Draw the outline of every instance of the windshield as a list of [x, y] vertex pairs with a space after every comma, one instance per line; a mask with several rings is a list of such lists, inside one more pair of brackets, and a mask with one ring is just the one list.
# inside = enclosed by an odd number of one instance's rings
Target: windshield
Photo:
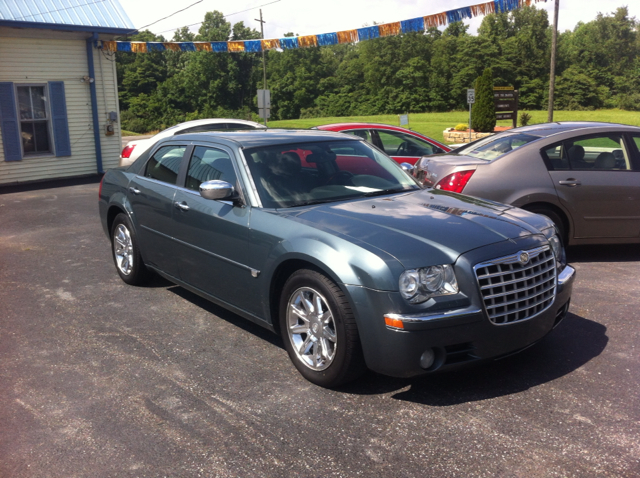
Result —
[[300, 143], [245, 149], [244, 153], [263, 205], [269, 208], [290, 207], [336, 201], [345, 199], [387, 194], [412, 190], [420, 188], [413, 179], [408, 175], [391, 159], [363, 141], [343, 141]]
[[454, 151], [455, 154], [463, 155], [485, 160], [491, 161], [521, 146], [539, 138], [535, 136], [519, 133], [521, 134], [511, 134], [491, 136], [462, 147]]

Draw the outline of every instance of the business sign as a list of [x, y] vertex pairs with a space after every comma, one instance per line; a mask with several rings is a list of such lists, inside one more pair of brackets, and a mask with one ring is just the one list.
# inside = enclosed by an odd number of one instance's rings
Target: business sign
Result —
[[[506, 86], [508, 87], [494, 87], [494, 100], [495, 110], [499, 113], [496, 113], [496, 120], [512, 120], [514, 129], [517, 125], [518, 101], [519, 92], [512, 87]], [[501, 113], [505, 111], [509, 113]]]

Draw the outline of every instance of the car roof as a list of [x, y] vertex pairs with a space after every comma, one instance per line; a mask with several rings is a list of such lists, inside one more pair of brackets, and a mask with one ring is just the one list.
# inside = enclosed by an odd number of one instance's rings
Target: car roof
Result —
[[510, 129], [503, 132], [505, 134], [525, 133], [541, 137], [546, 137], [560, 133], [577, 130], [601, 128], [610, 129], [630, 128], [640, 130], [638, 127], [628, 125], [602, 122], [555, 122], [553, 123], [544, 123]]
[[[292, 130], [275, 129], [271, 130], [259, 130], [225, 131], [204, 132], [190, 133], [179, 135], [178, 140], [183, 141], [213, 141], [235, 145], [242, 148], [248, 148], [293, 143], [297, 143], [331, 141], [361, 141], [361, 138], [353, 137], [339, 133], [327, 131], [311, 130]], [[177, 140], [175, 136], [160, 140], [164, 143], [170, 141]]]
[[253, 121], [229, 118], [209, 118], [203, 119], [193, 120], [181, 123], [170, 127], [163, 130], [158, 134], [163, 133], [170, 131], [179, 130], [191, 127], [209, 124], [216, 124], [233, 123], [242, 124], [261, 127], [265, 129], [265, 126], [260, 124]]
[[374, 127], [378, 128], [398, 130], [403, 131], [408, 131], [412, 133], [416, 133], [414, 131], [398, 126], [386, 124], [379, 123], [363, 122], [347, 122], [343, 123], [338, 123], [321, 125], [314, 127], [315, 129], [328, 130], [326, 129], [337, 130], [353, 128], [367, 128]]

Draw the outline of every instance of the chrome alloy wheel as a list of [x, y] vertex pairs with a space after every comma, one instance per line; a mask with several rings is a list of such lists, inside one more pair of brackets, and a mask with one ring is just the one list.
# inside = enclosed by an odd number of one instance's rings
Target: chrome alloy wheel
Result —
[[337, 339], [335, 319], [324, 297], [316, 291], [307, 287], [303, 287], [292, 293], [287, 306], [287, 331], [297, 358], [311, 370], [320, 371], [327, 369], [334, 360], [337, 348]]
[[133, 271], [133, 245], [130, 232], [124, 224], [118, 224], [114, 232], [113, 243], [113, 249], [117, 267], [121, 273], [128, 276]]

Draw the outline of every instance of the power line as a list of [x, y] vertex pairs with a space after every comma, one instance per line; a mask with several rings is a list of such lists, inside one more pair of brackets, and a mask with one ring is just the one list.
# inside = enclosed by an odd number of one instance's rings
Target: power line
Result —
[[139, 28], [138, 30], [142, 29], [157, 23], [161, 21], [171, 17], [197, 4], [202, 2], [204, 0], [198, 0], [192, 4], [167, 16], [149, 24]]
[[20, 20], [35, 17], [39, 15], [43, 15], [57, 12], [66, 10], [70, 10], [83, 7], [94, 4], [105, 2], [107, 0], [99, 0], [95, 1], [89, 2], [82, 4], [68, 7], [59, 9], [42, 12], [36, 14], [28, 15], [12, 19], [15, 20]]
[[[240, 11], [225, 15], [223, 15], [223, 18], [242, 13], [257, 9], [271, 4], [280, 2], [282, 0], [276, 0], [269, 3], [261, 5]], [[199, 25], [203, 23], [203, 21], [196, 23], [166, 30], [159, 32], [155, 33], [158, 34], [158, 35], [164, 33], [177, 30], [177, 29], [186, 27], [188, 28], [194, 26]]]

